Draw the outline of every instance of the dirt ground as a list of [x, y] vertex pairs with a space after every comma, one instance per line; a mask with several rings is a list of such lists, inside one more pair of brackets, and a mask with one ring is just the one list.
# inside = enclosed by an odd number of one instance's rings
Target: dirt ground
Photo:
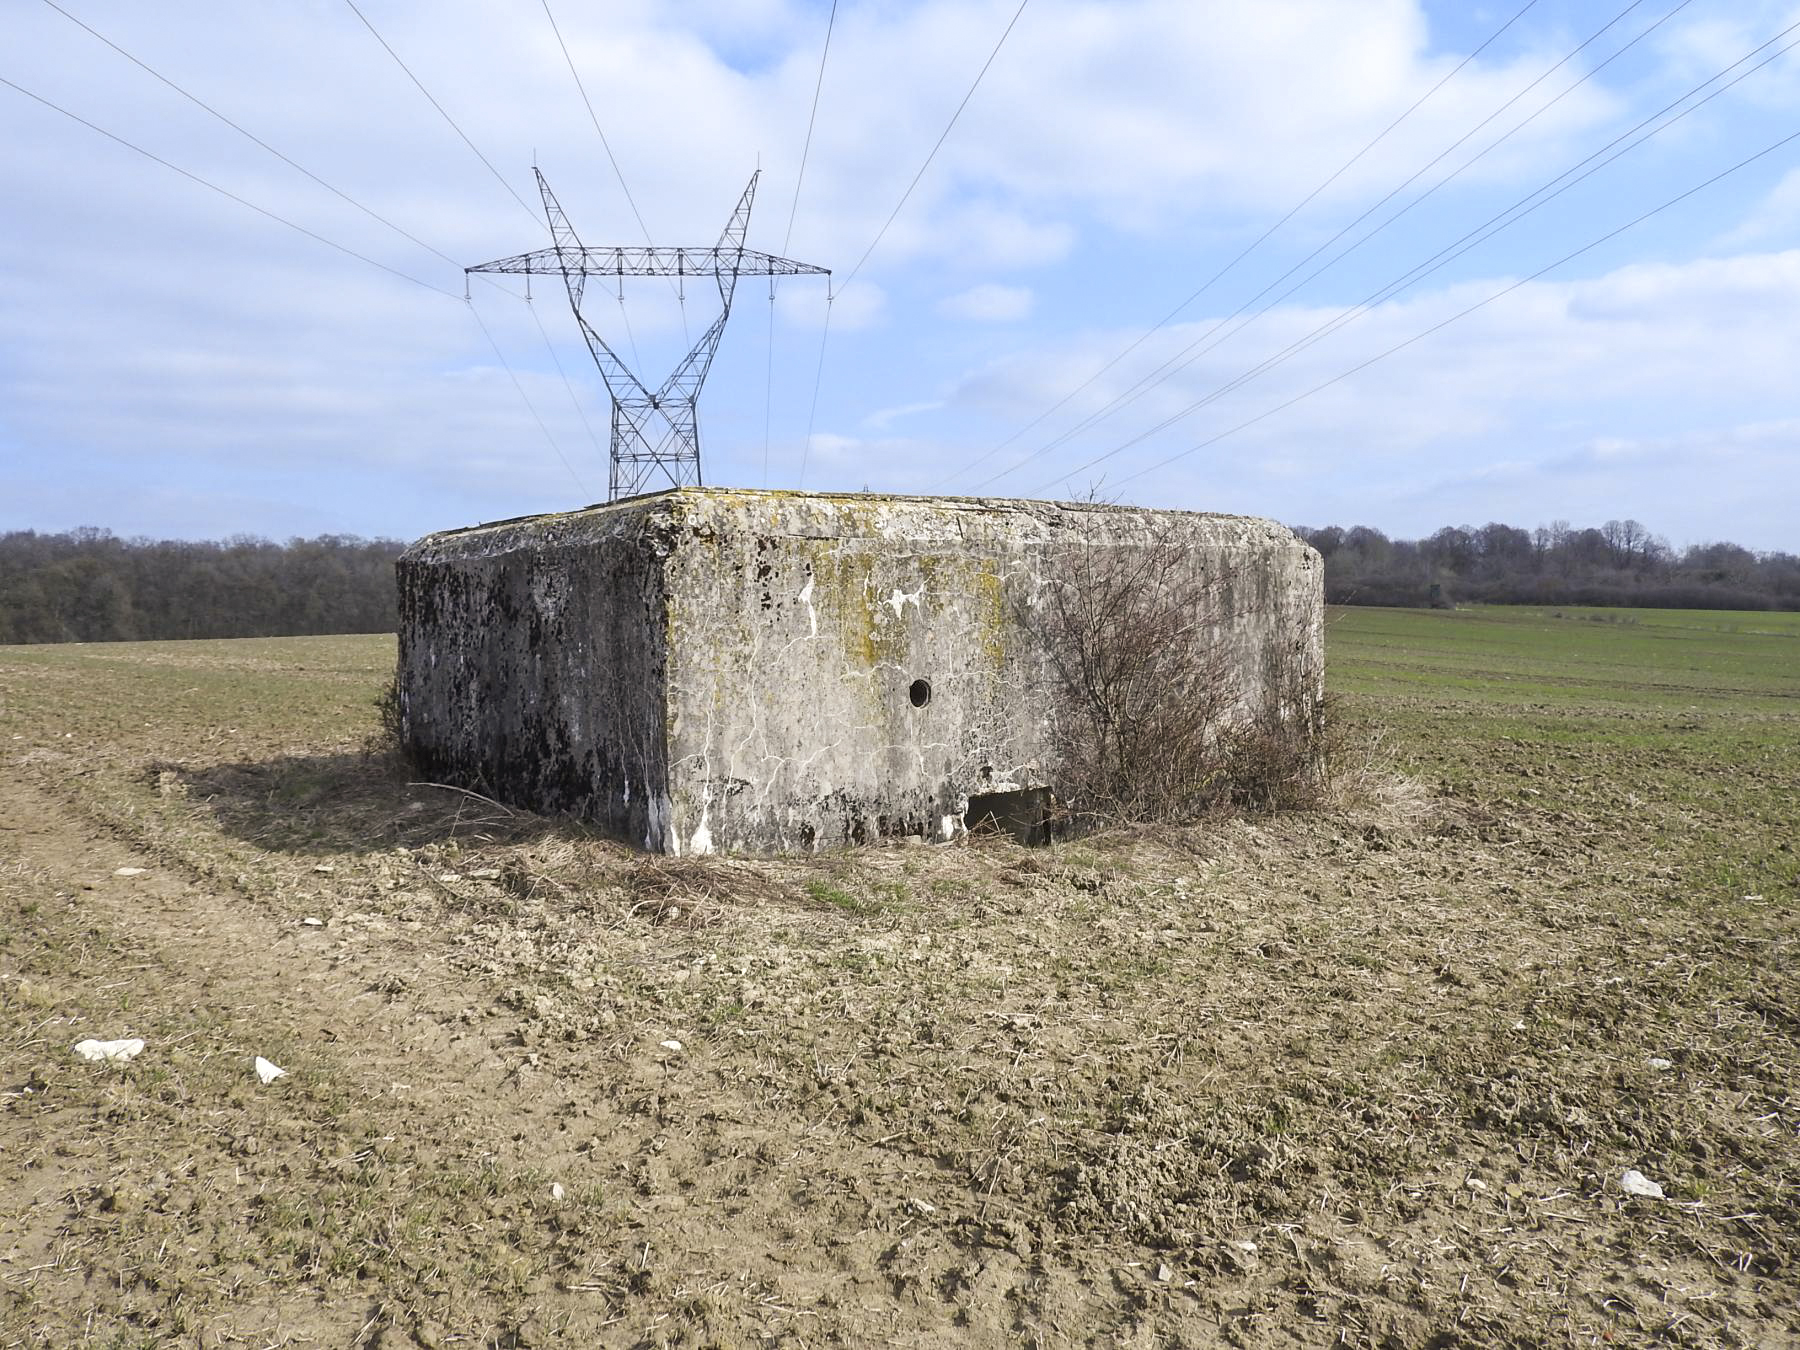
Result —
[[[1785, 751], [1704, 796], [1662, 748], [1481, 733], [1424, 694], [1406, 712], [1464, 730], [1454, 764], [1405, 754], [1348, 768], [1332, 809], [1024, 849], [1008, 844], [872, 849], [805, 861], [650, 860], [576, 830], [429, 784], [362, 750], [391, 643], [338, 639], [0, 652], [0, 1346], [1452, 1346], [1800, 1344], [1800, 980], [1791, 828], [1800, 772]], [[1777, 870], [1761, 892], [1716, 861], [1722, 832]], [[145, 1039], [128, 1065], [83, 1063], [70, 1048], [83, 1037]], [[1626, 1193], [1628, 1169], [1661, 1186], [1661, 1199]], [[254, 1056], [288, 1071], [263, 1085]]]

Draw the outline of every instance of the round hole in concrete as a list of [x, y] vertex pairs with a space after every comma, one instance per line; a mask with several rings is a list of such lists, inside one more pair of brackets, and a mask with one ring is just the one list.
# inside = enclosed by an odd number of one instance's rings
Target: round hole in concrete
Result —
[[913, 707], [924, 707], [929, 703], [932, 691], [930, 683], [927, 679], [920, 678], [913, 681], [909, 687], [908, 692], [909, 699]]

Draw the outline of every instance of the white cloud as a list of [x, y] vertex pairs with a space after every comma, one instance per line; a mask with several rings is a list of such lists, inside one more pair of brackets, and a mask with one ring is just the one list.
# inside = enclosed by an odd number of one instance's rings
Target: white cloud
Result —
[[885, 317], [886, 295], [881, 287], [866, 281], [854, 281], [832, 293], [823, 279], [802, 278], [798, 281], [785, 281], [776, 292], [776, 308], [784, 323], [815, 333], [824, 322], [829, 307], [831, 330], [840, 333], [858, 332], [878, 326]]
[[1721, 237], [1719, 246], [1731, 249], [1776, 243], [1785, 243], [1800, 239], [1800, 169], [1790, 169], [1739, 225]]
[[861, 425], [872, 431], [886, 431], [897, 420], [939, 410], [945, 404], [940, 400], [935, 400], [879, 409], [865, 416]]
[[[1502, 289], [1505, 280], [1472, 282], [1373, 311], [1349, 329], [1098, 464], [1086, 464], [1219, 390], [1335, 315], [1329, 310], [1285, 308], [1064, 445], [1060, 433], [1121, 394], [1210, 324], [1182, 325], [1103, 376], [1060, 412], [954, 485], [966, 491], [1009, 464], [1024, 465], [984, 491], [1028, 495], [1103, 476], [1143, 500], [1183, 500], [1214, 507], [1221, 482], [1272, 496], [1322, 501], [1319, 490], [1294, 490], [1296, 478], [1341, 493], [1335, 506], [1288, 514], [1313, 521], [1384, 519], [1401, 500], [1428, 501], [1455, 518], [1495, 518], [1493, 469], [1524, 462], [1541, 507], [1510, 496], [1516, 514], [1574, 514], [1553, 505], [1556, 478], [1605, 477], [1632, 505], [1615, 509], [1653, 523], [1673, 509], [1699, 514], [1725, 491], [1707, 454], [1675, 455], [1640, 483], [1636, 459], [1604, 450], [1607, 443], [1703, 446], [1732, 443], [1752, 422], [1773, 428], [1757, 444], [1766, 482], [1794, 483], [1800, 463], [1790, 417], [1756, 418], [1758, 410], [1793, 408], [1792, 370], [1800, 367], [1800, 333], [1790, 320], [1800, 302], [1800, 250], [1783, 253], [1624, 267], [1592, 280], [1532, 283], [1340, 383], [1326, 382]], [[1074, 350], [1016, 357], [973, 374], [951, 397], [951, 407], [1003, 409], [1013, 427], [1072, 389], [1125, 344], [1120, 334], [1092, 334]], [[1765, 493], [1748, 493], [1737, 523], [1716, 517], [1713, 532], [1772, 545], [1791, 527]], [[1323, 384], [1321, 391], [1258, 422], [1260, 415]], [[1164, 469], [1145, 469], [1199, 446]]]
[[[1010, 16], [1017, 0], [840, 6], [802, 193], [793, 193], [824, 33], [824, 6], [783, 0], [677, 6], [628, 0], [602, 15], [563, 3], [557, 17], [636, 204], [657, 243], [711, 244], [759, 157], [764, 167], [749, 244], [835, 269], [835, 277], [783, 279], [772, 316], [764, 279], [744, 278], [702, 409], [710, 481], [791, 472], [807, 436], [846, 485], [924, 486], [984, 452], [1072, 389], [1356, 152], [1462, 59], [1420, 0], [1277, 0], [1225, 8], [1175, 0], [1035, 0], [886, 235], [851, 279]], [[141, 513], [99, 522], [144, 530], [242, 507], [246, 526], [280, 534], [282, 514], [401, 531], [568, 502], [563, 470], [467, 311], [230, 202], [1, 88], [0, 427], [7, 453], [48, 473], [0, 524], [63, 524], [94, 500], [90, 479], [122, 474]], [[7, 14], [20, 79], [78, 113], [312, 231], [460, 297], [462, 265], [542, 245], [531, 165], [536, 157], [588, 244], [636, 244], [643, 237], [546, 23], [469, 0], [365, 10], [521, 198], [515, 203], [346, 9], [248, 8], [227, 26], [196, 0], [89, 0], [82, 18], [450, 259], [432, 256], [244, 141], [41, 5]], [[1587, 261], [1601, 277], [1528, 287], [1454, 329], [1174, 467], [1157, 480], [1161, 497], [1279, 512], [1329, 484], [1371, 517], [1443, 465], [1564, 464], [1549, 449], [1782, 423], [1794, 412], [1791, 256], [1695, 260], [1700, 251], [1791, 244], [1800, 190], [1773, 156], [1725, 207], [1703, 200]], [[1368, 290], [1377, 266], [1405, 267], [1798, 15], [1792, 0], [1749, 0], [1677, 43], [1676, 25], [1552, 109], [1400, 227], [1120, 416], [1004, 486], [1025, 486], [1176, 411]], [[1623, 166], [1432, 282], [1442, 288], [1387, 307], [1120, 459], [1140, 465], [1244, 418], [1485, 295], [1469, 268], [1521, 275], [1583, 240], [1691, 183], [1776, 134], [1747, 83]], [[1207, 296], [1199, 313], [1221, 316], [1535, 78], [1583, 36], [1535, 14], [1463, 71]], [[590, 485], [603, 480], [608, 401], [554, 278], [540, 277], [532, 310], [476, 283], [476, 305], [551, 433]], [[587, 293], [589, 317], [651, 384], [717, 312], [711, 281], [690, 282], [684, 309], [661, 281], [627, 282], [625, 313], [601, 278]], [[1209, 319], [1161, 333], [979, 472], [1043, 442], [1207, 330]], [[1543, 103], [1609, 49], [1601, 43], [1472, 140], [1443, 170]], [[823, 382], [813, 390], [829, 284], [838, 286]], [[1706, 498], [1699, 478], [1669, 508]], [[1378, 468], [1345, 476], [1336, 456]], [[879, 440], [900, 417], [914, 436]]]
[[1022, 320], [1031, 312], [1033, 296], [1030, 288], [984, 283], [939, 301], [936, 307], [938, 313], [950, 318], [982, 323], [1007, 323]]

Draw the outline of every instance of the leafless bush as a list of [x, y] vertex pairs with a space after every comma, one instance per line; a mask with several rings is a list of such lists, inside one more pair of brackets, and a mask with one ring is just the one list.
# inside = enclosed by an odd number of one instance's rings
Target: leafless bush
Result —
[[412, 769], [413, 756], [406, 740], [402, 697], [399, 672], [397, 667], [394, 675], [374, 700], [377, 722], [376, 730], [366, 739], [364, 749], [370, 758], [384, 761], [396, 769]]
[[1300, 671], [1273, 653], [1267, 673], [1275, 698], [1249, 712], [1238, 706], [1230, 645], [1232, 577], [1214, 561], [1195, 554], [1178, 535], [1156, 530], [1144, 543], [1118, 546], [1089, 537], [1075, 539], [1055, 560], [1054, 581], [1021, 616], [1047, 655], [1055, 698], [1056, 795], [1064, 829], [1119, 822], [1178, 822], [1229, 804], [1252, 809], [1293, 809], [1318, 804], [1325, 783], [1321, 770], [1323, 711]]
[[1251, 810], [1270, 811], [1313, 809], [1323, 804], [1335, 761], [1349, 746], [1342, 719], [1335, 716], [1335, 707], [1309, 687], [1305, 676], [1279, 648], [1268, 654], [1265, 676], [1271, 697], [1246, 718], [1221, 725], [1214, 749], [1218, 772], [1219, 801]]

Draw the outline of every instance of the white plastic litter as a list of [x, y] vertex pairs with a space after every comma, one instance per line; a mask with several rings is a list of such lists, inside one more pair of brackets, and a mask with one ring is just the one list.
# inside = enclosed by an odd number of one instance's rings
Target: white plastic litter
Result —
[[317, 927], [323, 926], [323, 921], [316, 917], [312, 916], [302, 917], [300, 922], [302, 926]]
[[148, 869], [142, 867], [126, 866], [116, 869], [113, 876], [123, 878], [128, 878], [146, 874]]
[[145, 1041], [139, 1037], [106, 1041], [87, 1039], [74, 1044], [74, 1051], [84, 1059], [93, 1062], [101, 1062], [126, 1063], [145, 1049]]
[[553, 1202], [562, 1202], [565, 1196], [565, 1190], [561, 1184], [552, 1182], [550, 1189], [550, 1195]]
[[1622, 1173], [1620, 1181], [1621, 1189], [1628, 1195], [1646, 1198], [1664, 1198], [1663, 1188], [1657, 1183], [1651, 1180], [1635, 1169], [1628, 1169]]
[[680, 1040], [670, 1039], [660, 1042], [661, 1048], [675, 1052], [679, 1052], [684, 1048]]
[[1649, 1067], [1655, 1070], [1662, 1071], [1666, 1071], [1670, 1070], [1674, 1067], [1672, 1061], [1665, 1058], [1657, 1057], [1653, 1057], [1648, 1060]]
[[268, 1085], [278, 1078], [286, 1075], [286, 1071], [265, 1058], [257, 1056], [254, 1061], [255, 1071], [262, 1084]]

